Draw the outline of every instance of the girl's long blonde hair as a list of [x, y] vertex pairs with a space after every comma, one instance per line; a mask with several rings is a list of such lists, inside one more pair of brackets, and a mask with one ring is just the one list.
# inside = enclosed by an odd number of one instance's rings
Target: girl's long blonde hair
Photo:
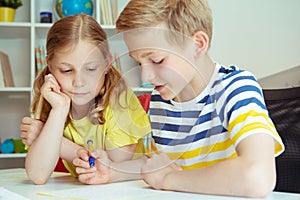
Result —
[[[76, 46], [80, 40], [86, 41], [96, 45], [101, 51], [105, 59], [110, 55], [106, 34], [97, 21], [90, 16], [85, 14], [80, 14], [63, 18], [55, 23], [48, 32], [46, 41], [47, 61], [50, 61], [54, 56], [56, 51], [70, 45]], [[104, 109], [110, 104], [110, 100], [120, 100], [121, 93], [127, 91], [127, 84], [119, 71], [111, 65], [105, 76], [104, 84], [99, 94], [95, 99], [96, 106], [90, 113], [90, 120], [95, 124], [102, 124], [106, 122], [103, 114]], [[36, 114], [38, 102], [41, 94], [40, 90], [44, 82], [44, 76], [50, 72], [47, 66], [38, 75], [35, 80], [33, 85], [34, 95], [31, 107], [31, 114]], [[45, 122], [47, 119], [52, 106], [46, 101], [44, 101], [43, 107], [41, 115], [41, 120]], [[68, 117], [66, 124], [71, 120]], [[120, 106], [120, 101], [118, 101]]]

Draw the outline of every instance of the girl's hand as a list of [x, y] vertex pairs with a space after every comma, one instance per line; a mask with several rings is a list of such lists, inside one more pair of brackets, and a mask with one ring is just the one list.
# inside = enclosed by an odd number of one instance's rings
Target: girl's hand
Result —
[[44, 124], [42, 121], [28, 117], [24, 117], [20, 126], [20, 136], [22, 139], [23, 144], [28, 145], [26, 146], [31, 146], [31, 145], [36, 138], [37, 138], [41, 131], [44, 125]]
[[[102, 150], [98, 150], [98, 149], [89, 154], [88, 150], [84, 148], [80, 148], [77, 152], [78, 158], [73, 159], [73, 164], [74, 164], [76, 168], [76, 172], [78, 175], [78, 180], [83, 183], [88, 184], [104, 184], [109, 182], [110, 178], [110, 165], [111, 161], [108, 157], [106, 152]], [[89, 163], [89, 156], [93, 156], [95, 159], [95, 166], [90, 166]]]
[[169, 174], [182, 170], [182, 169], [178, 164], [174, 163], [170, 159], [167, 155], [162, 153], [163, 154], [152, 154], [152, 157], [148, 159], [147, 160], [145, 164], [142, 168], [141, 171], [141, 175], [144, 181], [148, 184], [155, 189], [164, 189], [163, 185], [164, 183], [165, 177]]
[[61, 91], [61, 88], [59, 84], [55, 78], [52, 74], [49, 74], [45, 76], [45, 81], [41, 89], [41, 92], [44, 98], [49, 102], [52, 107], [52, 109], [60, 109], [64, 108], [67, 110], [69, 110], [70, 104], [70, 97], [69, 97]]

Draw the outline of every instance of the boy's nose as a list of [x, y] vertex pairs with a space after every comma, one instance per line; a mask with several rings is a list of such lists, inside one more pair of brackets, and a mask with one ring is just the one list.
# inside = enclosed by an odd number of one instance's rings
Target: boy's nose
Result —
[[155, 73], [151, 65], [149, 64], [141, 64], [141, 77], [143, 82], [151, 82], [155, 77]]

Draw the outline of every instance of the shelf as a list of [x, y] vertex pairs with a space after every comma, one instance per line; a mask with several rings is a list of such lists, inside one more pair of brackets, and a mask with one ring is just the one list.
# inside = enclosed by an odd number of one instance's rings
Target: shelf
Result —
[[33, 90], [29, 87], [3, 87], [5, 88], [0, 88], [0, 92], [17, 92], [15, 93], [20, 92], [30, 92]]
[[30, 27], [31, 25], [31, 23], [27, 22], [0, 22], [0, 27], [7, 27], [5, 28], [10, 27]]
[[151, 93], [154, 89], [155, 88], [151, 88], [139, 87], [134, 87], [131, 89], [135, 92], [139, 92], [140, 94], [140, 92]]
[[26, 153], [10, 153], [8, 154], [0, 153], [0, 158], [25, 158], [26, 157]]

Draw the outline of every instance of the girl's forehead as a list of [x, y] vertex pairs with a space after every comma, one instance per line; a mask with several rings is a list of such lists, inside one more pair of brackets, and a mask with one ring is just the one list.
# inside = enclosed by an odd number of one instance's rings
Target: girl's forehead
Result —
[[72, 59], [78, 60], [79, 59], [81, 60], [86, 59], [99, 58], [99, 59], [103, 58], [103, 56], [100, 49], [96, 45], [89, 43], [78, 43], [80, 44], [72, 45], [68, 45], [59, 49], [60, 50], [55, 51], [54, 56], [55, 59], [63, 60]]

